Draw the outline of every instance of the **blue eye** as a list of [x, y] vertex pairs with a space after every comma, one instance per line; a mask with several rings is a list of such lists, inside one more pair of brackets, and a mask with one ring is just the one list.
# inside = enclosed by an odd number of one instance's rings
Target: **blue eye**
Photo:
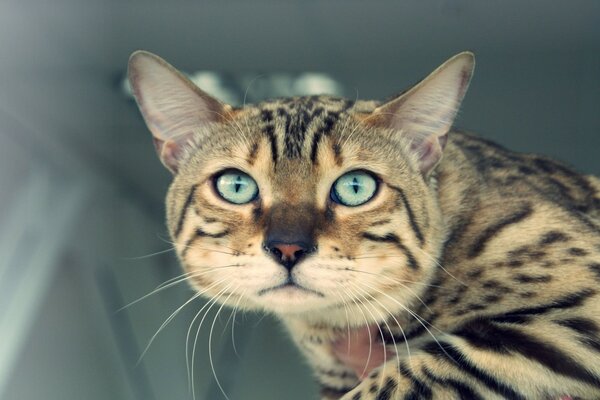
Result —
[[331, 197], [334, 202], [347, 206], [352, 207], [361, 205], [369, 201], [374, 195], [377, 189], [377, 180], [370, 174], [363, 171], [351, 171], [339, 177], [333, 185], [331, 191]]
[[218, 193], [222, 198], [231, 203], [236, 204], [245, 204], [254, 200], [258, 194], [258, 187], [256, 183], [249, 175], [237, 170], [229, 170], [218, 176], [215, 181], [215, 186]]

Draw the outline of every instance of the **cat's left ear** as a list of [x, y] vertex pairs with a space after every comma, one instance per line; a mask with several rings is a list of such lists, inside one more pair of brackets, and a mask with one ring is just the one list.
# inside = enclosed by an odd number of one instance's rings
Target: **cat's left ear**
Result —
[[128, 75], [134, 96], [146, 123], [153, 136], [155, 147], [162, 162], [171, 172], [176, 173], [185, 154], [185, 146], [190, 146], [193, 142], [193, 134], [199, 128], [208, 124], [218, 122], [224, 122], [232, 117], [232, 107], [222, 103], [201, 90], [181, 73], [161, 58], [151, 53], [144, 51], [136, 51], [130, 56], [128, 68]]
[[441, 159], [443, 149], [446, 143], [448, 134], [469, 84], [474, 68], [474, 55], [469, 52], [463, 52], [449, 59], [423, 80], [409, 90], [398, 97], [378, 107], [369, 117], [376, 126], [394, 129], [410, 142], [410, 147], [417, 155], [421, 172], [425, 177], [429, 174]]

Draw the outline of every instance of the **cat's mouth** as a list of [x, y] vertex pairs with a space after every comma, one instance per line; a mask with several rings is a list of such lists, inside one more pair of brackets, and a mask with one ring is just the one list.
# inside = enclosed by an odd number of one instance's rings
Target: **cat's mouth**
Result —
[[259, 297], [269, 293], [280, 291], [300, 291], [308, 293], [320, 297], [326, 297], [323, 293], [317, 291], [298, 284], [290, 275], [286, 280], [286, 281], [280, 284], [270, 287], [262, 289], [257, 293]]

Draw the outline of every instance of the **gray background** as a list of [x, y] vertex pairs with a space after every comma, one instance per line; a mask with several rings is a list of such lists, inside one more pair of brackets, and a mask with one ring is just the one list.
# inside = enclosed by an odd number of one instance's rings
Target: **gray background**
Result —
[[[121, 312], [115, 311], [180, 272], [171, 253], [136, 259], [169, 248], [163, 222], [163, 197], [170, 177], [156, 159], [149, 136], [133, 104], [124, 97], [119, 87], [130, 52], [142, 48], [159, 54], [181, 69], [222, 71], [231, 75], [276, 72], [326, 72], [344, 84], [351, 97], [386, 98], [421, 78], [448, 57], [467, 48], [477, 54], [477, 70], [457, 124], [514, 149], [539, 152], [558, 157], [586, 173], [600, 174], [597, 152], [600, 146], [600, 1], [391, 1], [377, 0], [147, 1], [3, 0], [0, 9], [0, 398], [8, 400], [183, 399], [189, 398], [184, 347], [186, 328], [202, 301], [188, 307], [160, 334], [142, 361], [135, 366], [142, 349], [163, 321], [193, 293], [181, 283]], [[229, 311], [216, 322], [213, 346], [217, 373], [231, 400], [314, 398], [315, 389], [297, 353], [288, 343], [282, 329], [271, 319], [249, 314], [236, 320], [239, 357], [232, 353], [230, 325], [225, 329]], [[200, 334], [196, 363], [197, 399], [220, 399], [208, 361], [208, 325]]]

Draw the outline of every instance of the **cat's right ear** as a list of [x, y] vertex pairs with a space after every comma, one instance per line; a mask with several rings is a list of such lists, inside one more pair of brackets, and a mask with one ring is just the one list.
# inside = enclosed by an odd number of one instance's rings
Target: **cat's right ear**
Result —
[[134, 96], [145, 121], [153, 136], [154, 144], [162, 162], [173, 174], [178, 171], [179, 165], [185, 155], [185, 147], [193, 144], [193, 136], [195, 131], [206, 124], [224, 122], [231, 118], [231, 106], [224, 104], [202, 91], [181, 73], [158, 56], [145, 51], [136, 51], [130, 57], [128, 67], [128, 77]]
[[401, 95], [378, 107], [368, 118], [372, 124], [397, 131], [401, 137], [409, 142], [411, 150], [417, 157], [421, 173], [426, 177], [439, 162], [447, 139], [447, 135], [453, 123], [472, 76], [475, 62], [473, 53], [463, 52], [449, 59], [423, 80]]

